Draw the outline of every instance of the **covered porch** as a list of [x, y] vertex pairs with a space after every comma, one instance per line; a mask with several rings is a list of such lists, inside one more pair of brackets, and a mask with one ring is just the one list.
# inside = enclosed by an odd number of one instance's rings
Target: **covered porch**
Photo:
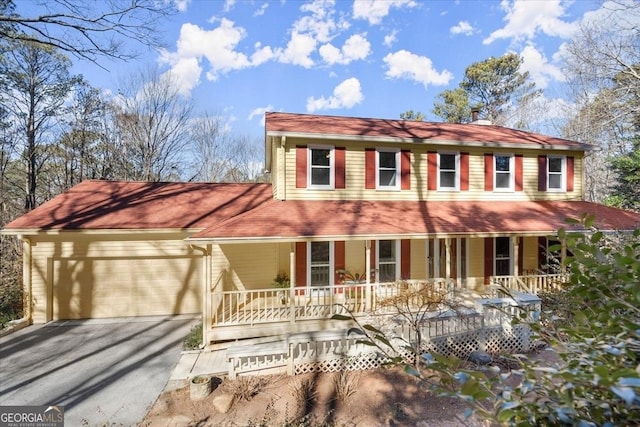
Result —
[[[353, 315], [359, 318], [393, 314], [380, 303], [407, 290], [428, 286], [435, 291], [466, 299], [472, 306], [476, 300], [496, 297], [500, 288], [531, 294], [556, 288], [562, 283], [563, 277], [560, 273], [548, 273], [538, 270], [541, 238], [529, 236], [467, 236], [402, 239], [330, 240], [311, 239], [301, 242], [259, 242], [210, 245], [207, 252], [209, 257], [205, 298], [203, 331], [206, 343], [218, 343], [252, 338], [269, 337], [313, 331], [345, 329], [345, 322], [332, 320], [334, 314]], [[287, 278], [284, 283], [274, 282], [276, 276]], [[528, 274], [535, 269], [539, 274]]]

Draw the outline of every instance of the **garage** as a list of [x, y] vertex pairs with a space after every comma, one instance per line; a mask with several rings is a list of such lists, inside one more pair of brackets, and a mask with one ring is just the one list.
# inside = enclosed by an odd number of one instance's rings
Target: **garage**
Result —
[[197, 256], [181, 257], [156, 256], [140, 258], [111, 258], [97, 257], [52, 259], [53, 276], [50, 299], [52, 301], [49, 320], [79, 319], [132, 316], [184, 314], [201, 312], [202, 258]]

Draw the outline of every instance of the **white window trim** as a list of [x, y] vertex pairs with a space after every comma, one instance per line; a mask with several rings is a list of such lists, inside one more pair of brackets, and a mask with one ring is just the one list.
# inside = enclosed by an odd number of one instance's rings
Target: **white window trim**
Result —
[[[437, 178], [438, 184], [438, 191], [459, 191], [460, 187], [460, 152], [450, 152], [444, 151], [442, 152], [438, 152]], [[440, 157], [442, 154], [447, 155], [455, 155], [455, 187], [442, 187], [440, 180], [441, 180]]]
[[[513, 265], [514, 257], [513, 258], [514, 252], [513, 239], [509, 237], [503, 236], [499, 236], [510, 239], [509, 240], [509, 275], [513, 275], [514, 267]], [[494, 237], [493, 248], [493, 272], [497, 277], [497, 260], [498, 262], [497, 253], [497, 241], [498, 237]], [[505, 258], [501, 258], [501, 260], [503, 259]]]
[[[377, 148], [376, 151], [376, 163], [375, 167], [376, 173], [376, 190], [396, 191], [400, 191], [401, 170], [401, 162], [400, 151], [399, 149], [385, 148]], [[395, 186], [380, 186], [380, 178], [379, 174], [380, 170], [379, 158], [380, 152], [395, 153], [395, 161], [396, 165], [395, 172]]]
[[[307, 187], [311, 189], [331, 190], [335, 189], [335, 147], [328, 145], [308, 145], [307, 172]], [[329, 171], [329, 185], [320, 185], [312, 183], [312, 172], [313, 168], [312, 161], [312, 151], [315, 150], [329, 150], [330, 154]]]
[[[494, 154], [494, 175], [493, 179], [494, 187], [494, 192], [515, 192], [515, 156], [512, 154]], [[498, 180], [497, 179], [499, 172], [497, 169], [497, 157], [509, 157], [509, 187], [502, 188], [498, 188], [497, 185]]]
[[[335, 275], [331, 273], [335, 271], [335, 252], [334, 241], [329, 241], [329, 282], [328, 286], [332, 288], [335, 284]], [[311, 285], [311, 246], [312, 242], [307, 242], [306, 263], [306, 277], [307, 289], [312, 290], [318, 288]]]
[[[396, 256], [395, 263], [395, 280], [397, 281], [401, 279], [401, 240], [385, 239], [380, 239], [383, 240], [391, 240], [395, 242], [395, 252]], [[375, 253], [376, 257], [375, 263], [376, 267], [376, 271], [379, 272], [380, 271], [380, 251], [379, 244], [381, 240], [376, 240], [376, 249]], [[378, 281], [380, 281], [379, 277], [379, 273], [376, 276]]]
[[[548, 155], [547, 158], [547, 169], [545, 172], [546, 174], [547, 192], [566, 192], [566, 184], [567, 176], [566, 156], [554, 155]], [[550, 163], [550, 159], [560, 159], [561, 163], [560, 182], [561, 184], [560, 188], [550, 188], [550, 178], [551, 172], [549, 171]], [[557, 171], [552, 173], [555, 175], [558, 175]]]

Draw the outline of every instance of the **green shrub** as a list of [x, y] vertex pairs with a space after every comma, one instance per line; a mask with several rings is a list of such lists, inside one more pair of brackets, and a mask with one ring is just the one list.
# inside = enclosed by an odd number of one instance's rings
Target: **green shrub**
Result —
[[202, 324], [201, 322], [198, 324], [193, 326], [188, 334], [185, 338], [183, 342], [183, 350], [195, 350], [199, 349], [202, 342], [203, 337], [202, 332]]

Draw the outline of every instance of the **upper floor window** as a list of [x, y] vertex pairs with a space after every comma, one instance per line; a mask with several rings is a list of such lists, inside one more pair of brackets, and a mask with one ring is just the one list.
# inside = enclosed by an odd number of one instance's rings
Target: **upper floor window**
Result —
[[494, 179], [495, 185], [495, 190], [514, 190], [514, 157], [511, 155], [494, 155], [495, 163], [495, 175]]
[[334, 186], [334, 164], [333, 147], [325, 146], [310, 146], [308, 151], [309, 155], [309, 188], [323, 188], [332, 189]]
[[377, 166], [376, 170], [377, 176], [376, 180], [378, 189], [383, 189], [398, 190], [400, 187], [400, 150], [383, 150], [379, 149], [377, 152]]
[[547, 163], [547, 191], [565, 191], [566, 175], [566, 157], [562, 156], [548, 156]]
[[460, 181], [459, 170], [459, 153], [439, 153], [438, 164], [438, 189], [443, 190], [458, 190]]

